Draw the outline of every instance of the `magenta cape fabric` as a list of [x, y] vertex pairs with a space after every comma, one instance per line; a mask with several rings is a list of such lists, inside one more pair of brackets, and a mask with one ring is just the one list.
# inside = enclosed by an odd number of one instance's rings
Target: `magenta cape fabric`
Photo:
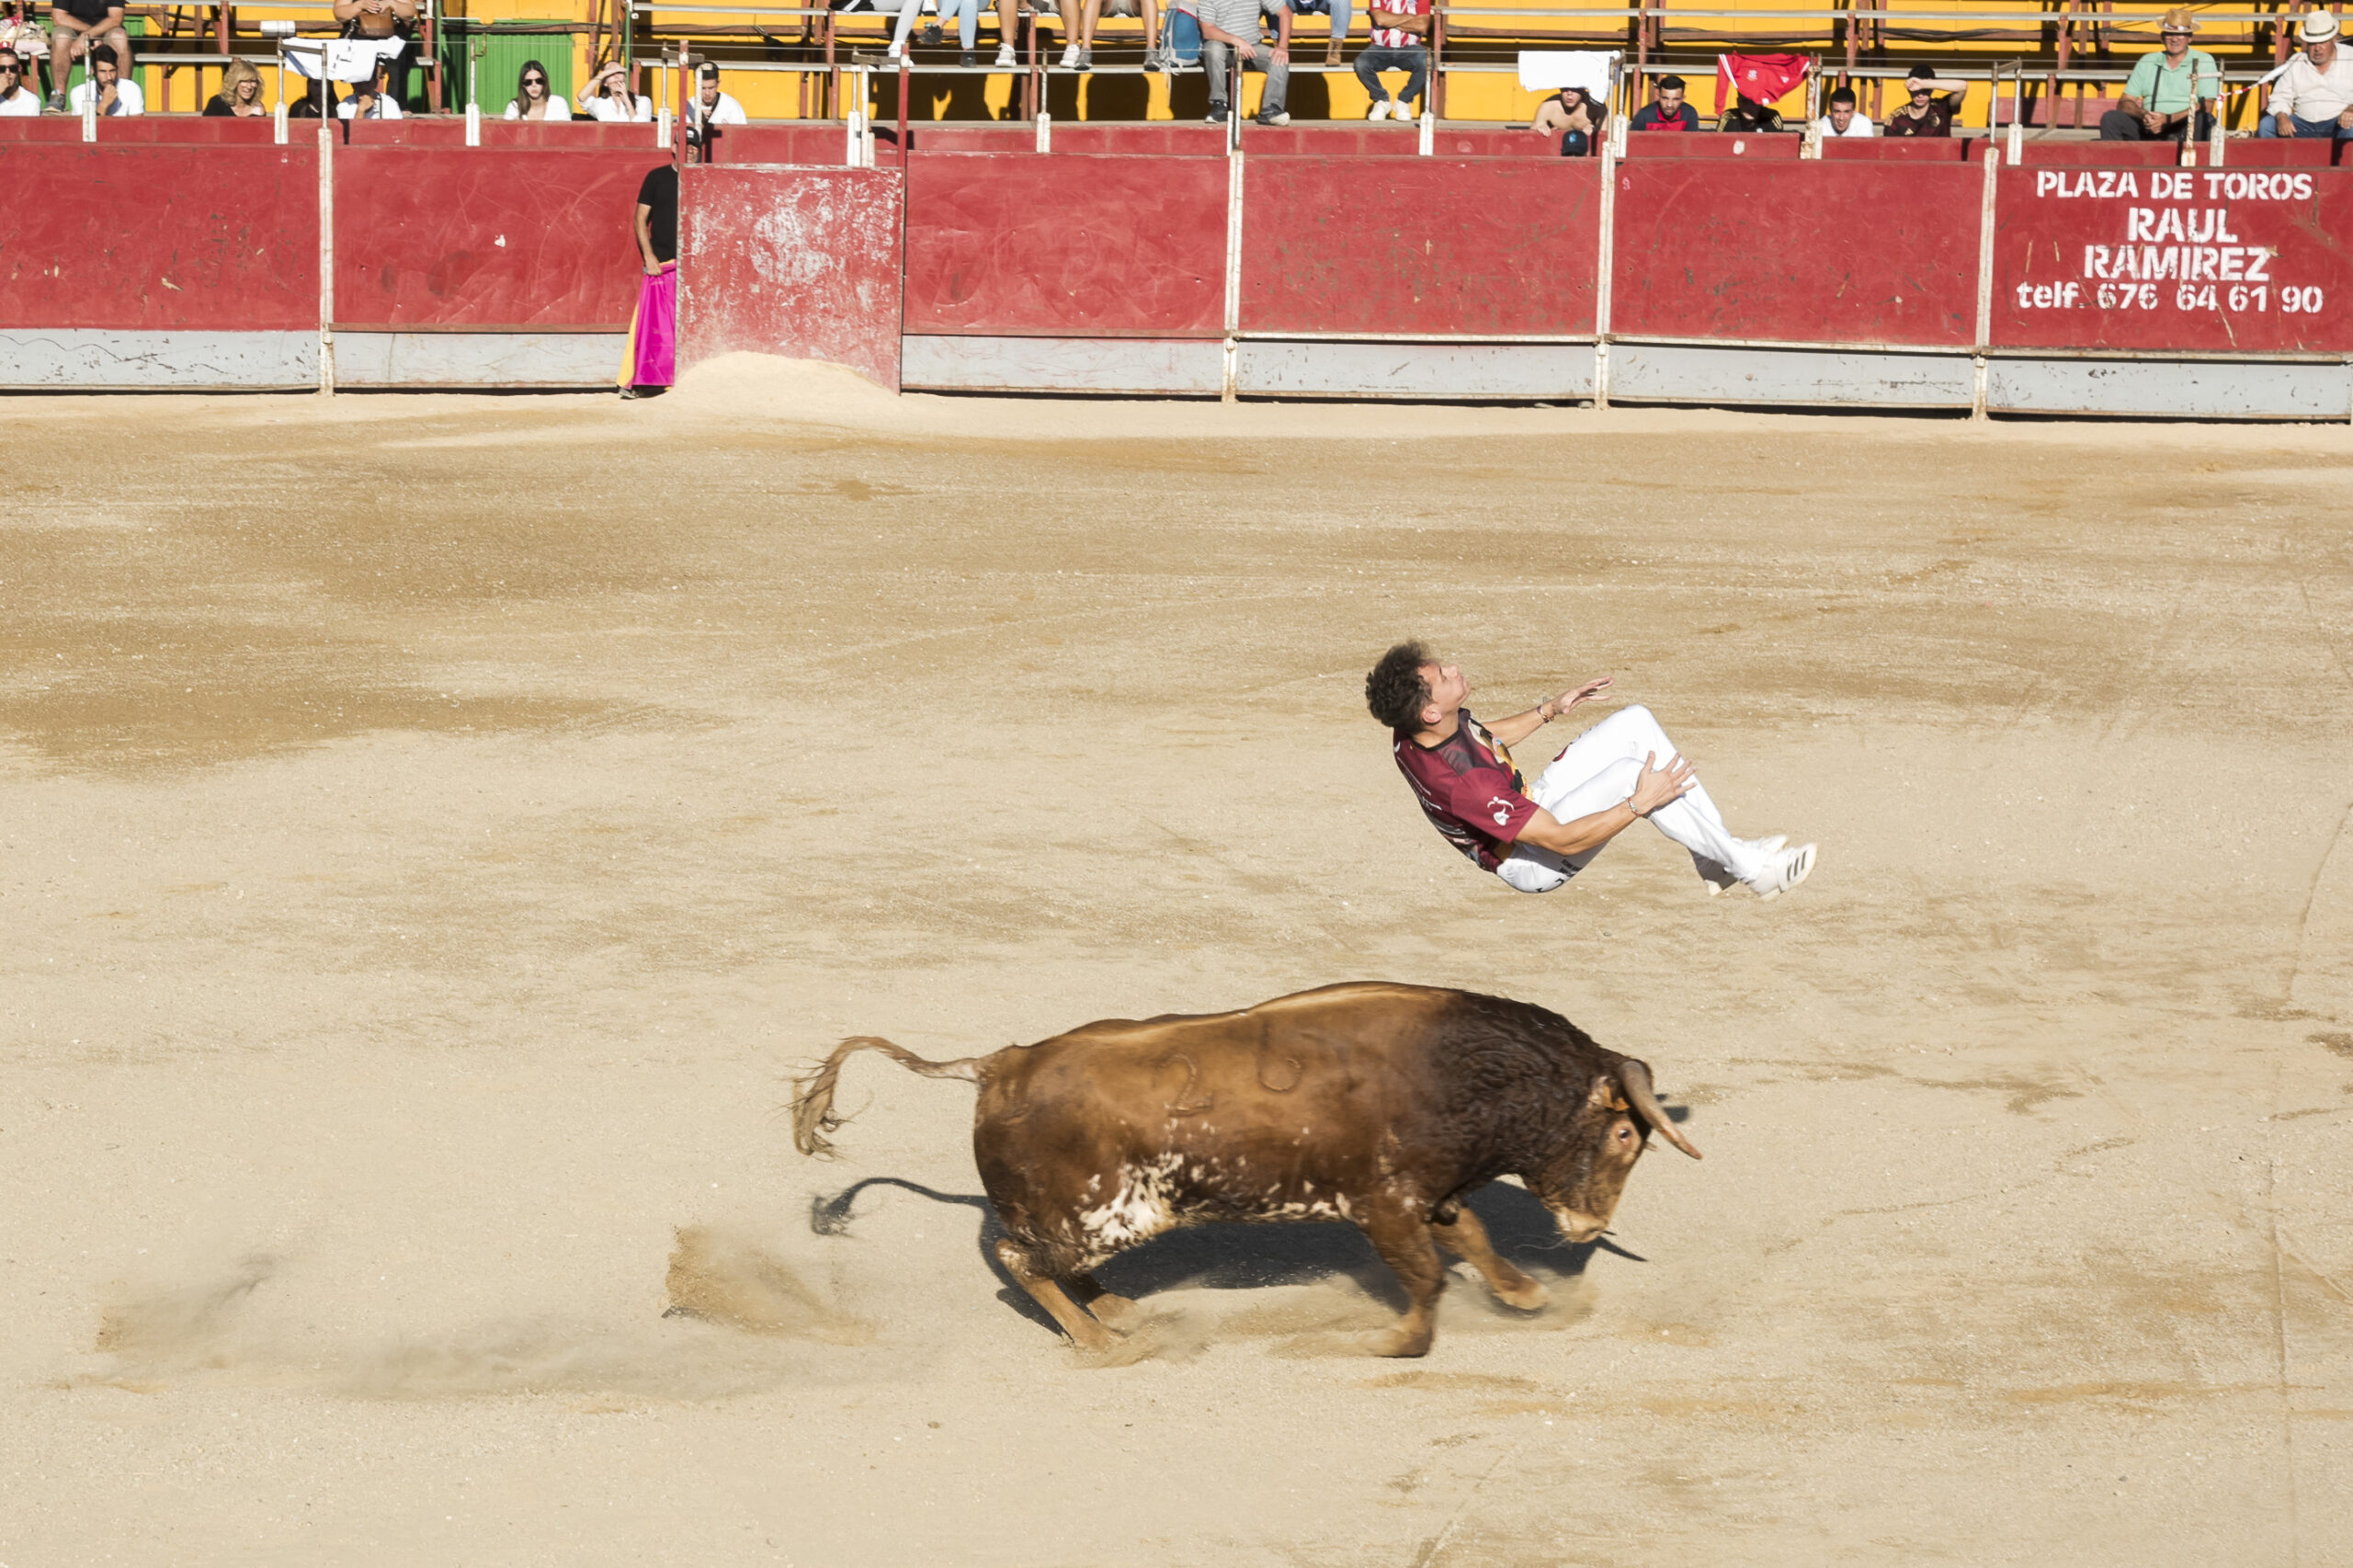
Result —
[[676, 294], [676, 269], [673, 267], [659, 273], [643, 276], [620, 379], [623, 385], [668, 386], [675, 382]]

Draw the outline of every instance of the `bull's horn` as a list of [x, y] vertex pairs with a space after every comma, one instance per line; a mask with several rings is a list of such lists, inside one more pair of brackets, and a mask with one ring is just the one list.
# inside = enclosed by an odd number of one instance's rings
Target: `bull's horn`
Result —
[[1638, 1060], [1625, 1059], [1620, 1063], [1620, 1077], [1629, 1101], [1650, 1127], [1684, 1153], [1695, 1159], [1702, 1157], [1698, 1150], [1682, 1136], [1654, 1096], [1648, 1066]]

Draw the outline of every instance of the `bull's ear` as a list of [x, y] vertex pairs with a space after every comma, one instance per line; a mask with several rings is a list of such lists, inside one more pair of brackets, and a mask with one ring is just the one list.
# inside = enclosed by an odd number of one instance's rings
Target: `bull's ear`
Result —
[[1597, 1110], [1623, 1112], [1631, 1108], [1622, 1093], [1621, 1086], [1615, 1074], [1606, 1072], [1596, 1075], [1588, 1096], [1588, 1107]]

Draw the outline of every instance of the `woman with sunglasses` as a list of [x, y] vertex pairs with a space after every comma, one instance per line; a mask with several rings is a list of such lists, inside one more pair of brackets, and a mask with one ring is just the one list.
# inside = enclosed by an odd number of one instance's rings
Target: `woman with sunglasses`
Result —
[[568, 101], [552, 94], [548, 73], [542, 62], [533, 60], [525, 62], [519, 73], [517, 96], [506, 108], [504, 118], [510, 120], [567, 120], [573, 118]]

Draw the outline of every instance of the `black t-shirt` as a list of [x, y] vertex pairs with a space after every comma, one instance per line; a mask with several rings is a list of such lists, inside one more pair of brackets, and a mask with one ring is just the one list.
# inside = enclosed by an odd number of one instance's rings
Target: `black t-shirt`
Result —
[[121, 4], [123, 0], [54, 0], [56, 6], [79, 21], [91, 24], [99, 23], [106, 18], [109, 10]]
[[216, 95], [209, 100], [203, 111], [203, 117], [235, 117], [235, 111], [226, 96]]
[[649, 210], [650, 240], [656, 261], [670, 262], [676, 260], [677, 240], [678, 173], [675, 165], [664, 165], [650, 171], [642, 181], [636, 203]]

